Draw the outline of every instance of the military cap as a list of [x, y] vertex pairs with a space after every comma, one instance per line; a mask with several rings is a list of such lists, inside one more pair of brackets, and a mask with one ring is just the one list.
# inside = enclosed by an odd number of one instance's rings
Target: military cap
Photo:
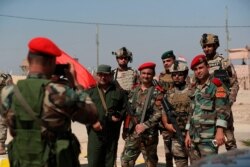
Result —
[[97, 69], [97, 73], [103, 73], [110, 74], [111, 72], [111, 66], [103, 64], [102, 64], [100, 65], [99, 65]]
[[219, 47], [220, 46], [219, 41], [219, 39], [217, 35], [212, 34], [208, 34], [204, 33], [202, 36], [201, 40], [200, 41], [201, 46], [203, 47], [205, 45], [211, 44], [215, 44]]
[[44, 37], [38, 37], [31, 39], [28, 45], [29, 49], [30, 52], [33, 53], [38, 54], [42, 54], [58, 57], [59, 55], [60, 57], [62, 53], [61, 51], [55, 43], [49, 39]]
[[194, 70], [195, 66], [196, 66], [204, 62], [207, 62], [206, 57], [206, 56], [202, 54], [198, 54], [200, 55], [195, 56], [191, 63], [191, 69]]
[[166, 52], [162, 54], [161, 59], [171, 58], [171, 57], [175, 58], [175, 56], [173, 52], [173, 50], [168, 50], [170, 51], [166, 51]]
[[144, 69], [149, 68], [155, 70], [156, 64], [152, 62], [147, 62], [142, 64], [141, 64], [138, 69], [140, 71]]

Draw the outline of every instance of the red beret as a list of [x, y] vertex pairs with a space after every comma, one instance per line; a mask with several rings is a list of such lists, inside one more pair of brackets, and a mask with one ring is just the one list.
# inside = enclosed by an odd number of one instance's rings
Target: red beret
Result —
[[141, 64], [138, 69], [140, 71], [146, 68], [155, 69], [156, 64], [152, 62], [148, 62]]
[[205, 55], [201, 54], [196, 56], [195, 56], [191, 63], [191, 69], [194, 70], [195, 66], [196, 66], [204, 62], [207, 62], [206, 57]]
[[56, 44], [49, 39], [47, 38], [41, 37], [38, 37], [31, 39], [28, 45], [29, 49], [30, 52], [35, 53], [39, 53], [46, 54], [51, 56], [55, 56], [56, 57], [61, 56], [62, 52], [61, 51]]

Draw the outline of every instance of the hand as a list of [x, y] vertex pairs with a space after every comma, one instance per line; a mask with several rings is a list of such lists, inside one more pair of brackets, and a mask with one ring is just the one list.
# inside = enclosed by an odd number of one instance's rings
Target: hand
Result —
[[176, 132], [176, 131], [173, 126], [173, 124], [165, 124], [165, 128], [169, 131], [172, 132]]
[[100, 122], [98, 120], [96, 123], [92, 124], [92, 128], [96, 131], [101, 131], [102, 130], [102, 126]]
[[189, 131], [187, 131], [185, 139], [185, 143], [186, 149], [190, 149], [191, 147], [191, 139], [189, 133]]
[[217, 127], [216, 133], [215, 137], [216, 143], [218, 146], [218, 147], [224, 144], [225, 143], [225, 139], [224, 135], [223, 128], [221, 128]]
[[111, 118], [113, 122], [117, 122], [120, 121], [120, 118], [118, 118], [114, 116], [111, 117]]
[[135, 128], [136, 131], [138, 135], [144, 132], [146, 128], [145, 127], [142, 123], [141, 124], [137, 124]]

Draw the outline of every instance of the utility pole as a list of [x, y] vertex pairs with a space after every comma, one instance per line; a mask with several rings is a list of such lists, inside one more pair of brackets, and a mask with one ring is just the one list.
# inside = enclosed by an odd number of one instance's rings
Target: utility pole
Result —
[[230, 38], [229, 37], [228, 22], [228, 9], [226, 5], [226, 20], [225, 24], [226, 24], [225, 28], [226, 34], [226, 49], [227, 57], [229, 60], [229, 42]]
[[96, 55], [97, 57], [96, 64], [97, 62], [96, 66], [97, 64], [96, 69], [99, 65], [99, 26], [100, 25], [96, 24], [96, 43], [97, 49], [96, 47], [97, 51], [97, 55]]

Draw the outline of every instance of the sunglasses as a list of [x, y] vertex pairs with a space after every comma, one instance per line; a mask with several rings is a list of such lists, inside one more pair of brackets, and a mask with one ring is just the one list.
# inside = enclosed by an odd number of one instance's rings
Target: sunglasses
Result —
[[117, 59], [124, 60], [122, 59], [127, 60], [128, 60], [128, 57], [117, 57]]
[[173, 76], [182, 76], [186, 75], [182, 72], [174, 72], [170, 74]]

